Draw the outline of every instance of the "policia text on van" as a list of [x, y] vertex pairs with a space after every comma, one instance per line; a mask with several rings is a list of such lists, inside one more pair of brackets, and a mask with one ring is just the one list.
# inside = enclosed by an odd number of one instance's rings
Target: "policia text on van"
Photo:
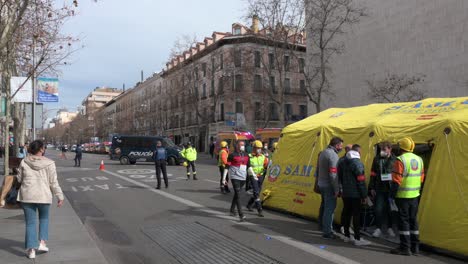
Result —
[[167, 150], [167, 161], [169, 165], [177, 165], [183, 162], [183, 158], [180, 154], [181, 149], [174, 144], [169, 138], [156, 136], [114, 136], [112, 140], [112, 144], [110, 152], [110, 160], [120, 160], [121, 165], [134, 164], [139, 160], [144, 161], [152, 161], [153, 152], [155, 151], [157, 141], [161, 141], [163, 145]]

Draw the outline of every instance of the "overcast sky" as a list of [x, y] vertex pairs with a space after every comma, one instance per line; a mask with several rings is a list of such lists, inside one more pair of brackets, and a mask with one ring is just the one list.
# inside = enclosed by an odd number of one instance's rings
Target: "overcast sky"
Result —
[[145, 78], [162, 69], [165, 64], [172, 46], [177, 37], [183, 34], [196, 34], [201, 42], [205, 36], [211, 36], [212, 31], [231, 31], [231, 24], [235, 22], [241, 22], [245, 9], [245, 2], [241, 0], [173, 0], [169, 1], [155, 0], [100, 0], [96, 3], [92, 0], [80, 0], [77, 15], [65, 24], [64, 33], [81, 37], [81, 44], [85, 46], [69, 60], [72, 64], [64, 68], [60, 77], [59, 104], [46, 104], [47, 109], [66, 107], [70, 110], [75, 110], [89, 92], [96, 87], [103, 86], [121, 88], [125, 82], [126, 88], [133, 87], [140, 79], [140, 71], [143, 70]]

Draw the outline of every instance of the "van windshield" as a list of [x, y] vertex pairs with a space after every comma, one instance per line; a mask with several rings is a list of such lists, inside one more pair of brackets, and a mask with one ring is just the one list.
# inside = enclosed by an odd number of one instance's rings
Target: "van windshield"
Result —
[[172, 142], [173, 141], [167, 138], [164, 138], [163, 141], [164, 141], [164, 145], [167, 147], [176, 147], [176, 145]]

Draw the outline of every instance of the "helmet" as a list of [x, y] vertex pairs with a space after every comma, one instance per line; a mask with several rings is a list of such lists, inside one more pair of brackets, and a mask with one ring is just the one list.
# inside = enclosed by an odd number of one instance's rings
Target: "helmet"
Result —
[[220, 147], [223, 148], [227, 147], [228, 143], [226, 141], [222, 141], [221, 143], [220, 141]]
[[263, 146], [262, 142], [258, 140], [255, 140], [254, 143], [254, 147], [258, 148], [262, 148]]
[[277, 149], [278, 143], [279, 142], [274, 142], [273, 145], [273, 149]]
[[406, 151], [411, 152], [414, 150], [415, 144], [411, 137], [405, 137], [399, 141], [399, 144], [400, 148]]
[[185, 167], [189, 166], [188, 165], [188, 164], [185, 160], [183, 163], [184, 168]]

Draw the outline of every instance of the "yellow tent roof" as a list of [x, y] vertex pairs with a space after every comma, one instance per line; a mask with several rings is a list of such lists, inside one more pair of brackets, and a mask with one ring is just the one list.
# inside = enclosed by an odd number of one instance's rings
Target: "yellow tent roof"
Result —
[[[366, 168], [366, 175], [370, 176], [370, 168], [376, 151], [375, 147], [379, 142], [386, 141], [396, 142], [401, 138], [409, 136], [418, 144], [430, 143], [433, 148], [429, 163], [425, 166], [427, 171], [424, 189], [422, 193], [419, 214], [421, 239], [424, 243], [468, 256], [468, 184], [468, 152], [465, 145], [468, 141], [468, 97], [459, 98], [433, 98], [415, 102], [379, 104], [348, 108], [332, 108], [290, 125], [283, 129], [280, 141], [263, 188], [269, 195], [265, 205], [310, 217], [317, 217], [321, 197], [313, 192], [315, 167], [319, 152], [326, 148], [332, 136], [342, 137], [346, 144], [355, 143], [363, 146], [361, 158]], [[337, 213], [342, 211], [337, 207]]]

